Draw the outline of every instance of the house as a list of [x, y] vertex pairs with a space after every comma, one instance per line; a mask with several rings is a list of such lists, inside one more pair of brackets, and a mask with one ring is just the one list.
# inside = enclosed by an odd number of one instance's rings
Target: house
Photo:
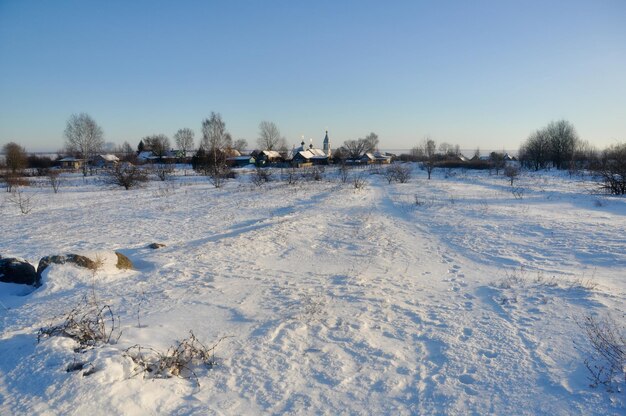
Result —
[[142, 151], [137, 154], [137, 160], [141, 162], [148, 162], [148, 161], [152, 162], [158, 159], [158, 155], [157, 157], [152, 151]]
[[92, 162], [91, 162], [93, 166], [101, 168], [105, 167], [105, 168], [114, 166], [119, 162], [119, 158], [117, 156], [110, 154], [107, 154], [103, 155], [98, 155], [94, 158]]
[[[462, 154], [458, 153], [460, 154], [447, 155], [446, 158], [446, 160], [450, 161], [459, 162], [467, 162], [471, 160], [469, 159]], [[472, 160], [476, 160], [476, 156], [473, 157]]]
[[271, 150], [264, 150], [255, 152], [255, 157], [257, 165], [264, 165], [266, 164], [282, 162], [283, 158], [281, 154], [277, 151]]
[[360, 162], [366, 164], [390, 164], [392, 157], [382, 153], [378, 152], [368, 152], [360, 158]]
[[255, 164], [256, 160], [255, 158], [249, 155], [243, 155], [245, 156], [240, 156], [230, 157], [226, 159], [227, 164], [232, 167], [244, 167], [253, 164]]
[[84, 163], [84, 159], [80, 159], [73, 157], [65, 157], [57, 161], [62, 169], [69, 169], [76, 170], [82, 168], [82, 167]]

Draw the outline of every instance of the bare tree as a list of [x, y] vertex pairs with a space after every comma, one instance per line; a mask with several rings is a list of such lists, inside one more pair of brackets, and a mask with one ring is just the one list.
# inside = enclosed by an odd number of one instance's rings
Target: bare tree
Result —
[[182, 153], [185, 158], [188, 152], [194, 148], [194, 133], [192, 129], [186, 128], [182, 128], [177, 131], [174, 135], [175, 142], [177, 147]]
[[115, 151], [116, 155], [118, 156], [120, 160], [129, 161], [130, 161], [136, 158], [136, 154], [134, 150], [130, 144], [126, 141], [122, 144], [122, 145], [117, 147]]
[[55, 194], [58, 193], [61, 183], [60, 177], [60, 173], [58, 170], [52, 169], [47, 169], [46, 171], [46, 175], [48, 179], [48, 181], [53, 190]]
[[520, 159], [525, 165], [533, 167], [536, 170], [543, 168], [550, 162], [558, 169], [563, 169], [567, 168], [574, 157], [579, 140], [578, 136], [573, 125], [569, 122], [565, 120], [558, 121], [549, 123], [545, 128], [535, 131], [520, 148]]
[[364, 139], [368, 145], [368, 151], [373, 151], [378, 149], [379, 142], [379, 138], [377, 134], [373, 132], [371, 132]]
[[173, 174], [175, 170], [173, 164], [165, 162], [167, 163], [159, 163], [153, 166], [153, 171], [156, 175], [159, 180], [164, 181], [170, 179]]
[[142, 169], [128, 163], [119, 163], [109, 170], [105, 180], [107, 184], [122, 186], [127, 190], [140, 185], [148, 180], [148, 174]]
[[241, 138], [236, 140], [232, 143], [232, 149], [237, 151], [240, 153], [244, 153], [248, 146], [248, 144], [247, 140]]
[[170, 143], [169, 139], [166, 135], [162, 134], [158, 134], [145, 137], [142, 139], [146, 149], [151, 150], [154, 155], [161, 159], [166, 155], [170, 147]]
[[423, 152], [425, 159], [423, 165], [427, 172], [429, 181], [431, 178], [431, 174], [434, 169], [436, 160], [436, 142], [429, 137], [426, 137], [422, 145]]
[[548, 136], [544, 130], [538, 130], [533, 132], [519, 150], [519, 157], [521, 162], [527, 167], [531, 167], [536, 171], [545, 168], [550, 156], [550, 146]]
[[259, 125], [259, 136], [257, 140], [257, 144], [261, 150], [277, 150], [280, 146], [282, 138], [280, 134], [280, 130], [275, 123], [268, 121], [262, 121]]
[[27, 157], [26, 150], [21, 146], [14, 142], [9, 142], [3, 146], [3, 152], [5, 155], [5, 163], [7, 168], [14, 174], [18, 172], [23, 170], [27, 165]]
[[504, 167], [504, 174], [510, 181], [510, 185], [513, 186], [514, 182], [515, 178], [516, 180], [520, 173], [519, 167], [511, 164], [509, 164]]
[[66, 147], [70, 152], [77, 153], [84, 159], [83, 168], [83, 175], [87, 176], [87, 166], [89, 161], [101, 150], [104, 145], [103, 132], [100, 126], [86, 113], [82, 113], [71, 115], [66, 124], [64, 134], [66, 138]]
[[355, 160], [359, 159], [369, 152], [376, 150], [378, 143], [378, 136], [374, 133], [370, 133], [366, 138], [362, 138], [349, 140], [344, 141], [342, 148], [342, 152], [346, 154], [349, 159]]
[[495, 171], [496, 176], [498, 175], [500, 170], [504, 169], [506, 162], [504, 158], [505, 155], [504, 152], [495, 152], [495, 151], [490, 153], [490, 160]]
[[414, 146], [410, 151], [411, 160], [414, 161], [419, 161], [424, 159], [424, 149], [420, 146]]
[[610, 194], [617, 195], [626, 195], [626, 143], [615, 145], [610, 147], [603, 152], [602, 161], [594, 170], [596, 174], [600, 177], [601, 181], [599, 185], [600, 189]]
[[557, 169], [564, 169], [572, 159], [579, 139], [574, 126], [569, 122], [565, 120], [560, 120], [555, 122], [551, 122], [545, 129], [550, 144], [551, 158], [554, 165]]
[[232, 144], [232, 139], [230, 135], [226, 130], [225, 123], [219, 113], [211, 112], [210, 117], [202, 121], [202, 129], [203, 135], [201, 144], [201, 148], [206, 152], [205, 164], [210, 178], [213, 184], [216, 188], [221, 187], [228, 172], [226, 164], [226, 157], [225, 152]]

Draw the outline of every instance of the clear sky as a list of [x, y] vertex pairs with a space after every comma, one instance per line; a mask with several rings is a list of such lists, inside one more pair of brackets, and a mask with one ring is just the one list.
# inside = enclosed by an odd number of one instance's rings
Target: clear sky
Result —
[[202, 119], [214, 111], [221, 113], [232, 136], [255, 144], [260, 120], [275, 121], [290, 144], [299, 142], [302, 135], [320, 145], [327, 127], [334, 146], [373, 131], [379, 135], [382, 149], [411, 148], [429, 134], [437, 142], [457, 143], [464, 149], [516, 149], [530, 132], [562, 117], [574, 123], [581, 137], [600, 147], [626, 140], [626, 0], [505, 1], [318, 1], [59, 1], [0, 0], [0, 145], [14, 140], [32, 151], [61, 149], [65, 124], [71, 113], [88, 112], [104, 129], [106, 142], [137, 144], [141, 137], [162, 132], [170, 137], [181, 127], [193, 128], [197, 143]]

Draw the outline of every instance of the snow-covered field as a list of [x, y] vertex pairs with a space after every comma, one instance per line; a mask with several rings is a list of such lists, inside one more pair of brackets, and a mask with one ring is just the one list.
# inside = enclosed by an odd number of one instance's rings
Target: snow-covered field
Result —
[[[205, 178], [181, 175], [169, 182], [151, 182], [142, 189], [126, 191], [98, 184], [95, 178], [66, 177], [58, 195], [43, 186], [23, 190], [33, 195], [34, 209], [25, 216], [4, 195], [0, 196], [0, 255], [24, 257], [35, 265], [43, 255], [117, 250], [127, 255], [137, 267], [133, 272], [107, 268], [94, 272], [68, 265], [54, 265], [44, 272], [43, 286], [34, 291], [12, 284], [0, 283], [0, 414], [125, 414], [227, 414], [468, 414], [625, 415], [626, 393], [590, 387], [582, 349], [588, 343], [577, 323], [585, 316], [609, 316], [622, 325], [626, 315], [626, 199], [592, 195], [592, 182], [558, 173], [525, 173], [516, 184], [521, 190], [516, 199], [506, 178], [485, 172], [437, 171], [431, 181], [417, 168], [409, 183], [388, 185], [383, 176], [366, 174], [367, 187], [358, 190], [329, 173], [325, 181], [252, 185], [245, 174], [215, 190]], [[190, 329], [207, 346], [228, 335], [215, 349], [218, 365], [211, 369], [193, 368], [198, 378], [144, 379], [121, 352], [136, 344], [163, 350], [189, 335]], [[94, 295], [119, 315], [123, 332], [118, 342], [74, 353], [76, 342], [59, 336], [36, 341], [39, 328], [58, 322], [85, 297]], [[89, 376], [65, 370], [72, 362], [84, 362], [97, 371]], [[167, 246], [153, 251], [146, 245], [157, 241]]]

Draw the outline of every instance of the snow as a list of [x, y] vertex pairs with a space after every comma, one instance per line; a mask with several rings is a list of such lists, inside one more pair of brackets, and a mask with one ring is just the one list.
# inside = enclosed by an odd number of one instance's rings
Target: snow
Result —
[[[367, 175], [367, 187], [357, 191], [350, 183], [342, 184], [328, 167], [326, 181], [251, 185], [246, 170], [217, 190], [203, 177], [177, 175], [171, 182], [150, 182], [146, 187], [130, 191], [104, 186], [97, 179], [65, 174], [58, 195], [42, 184], [22, 189], [37, 201], [33, 210], [25, 216], [3, 196], [0, 255], [24, 257], [35, 265], [42, 256], [67, 253], [88, 254], [102, 259], [103, 267], [95, 272], [70, 265], [51, 265], [45, 272], [39, 289], [0, 283], [0, 414], [478, 414], [625, 414], [625, 394], [589, 387], [583, 352], [575, 346], [587, 343], [576, 321], [587, 315], [608, 316], [623, 324], [626, 308], [626, 200], [592, 194], [592, 180], [554, 172], [524, 173], [513, 186], [523, 190], [521, 200], [514, 196], [506, 178], [485, 172], [435, 171], [431, 181], [416, 167], [410, 183], [389, 185], [381, 175]], [[143, 379], [122, 351], [136, 344], [164, 351], [191, 331], [207, 346], [228, 335], [216, 349], [217, 366], [211, 369], [193, 368], [199, 379]], [[120, 317], [122, 333], [118, 342], [74, 353], [75, 341], [57, 336], [36, 342], [39, 328], [56, 323], [86, 296], [95, 295], [101, 304], [109, 304]], [[113, 267], [115, 249], [132, 259], [137, 270], [119, 270]], [[73, 362], [90, 363], [97, 371], [89, 376], [65, 370]], [[167, 246], [153, 251], [146, 246], [155, 241]]]

